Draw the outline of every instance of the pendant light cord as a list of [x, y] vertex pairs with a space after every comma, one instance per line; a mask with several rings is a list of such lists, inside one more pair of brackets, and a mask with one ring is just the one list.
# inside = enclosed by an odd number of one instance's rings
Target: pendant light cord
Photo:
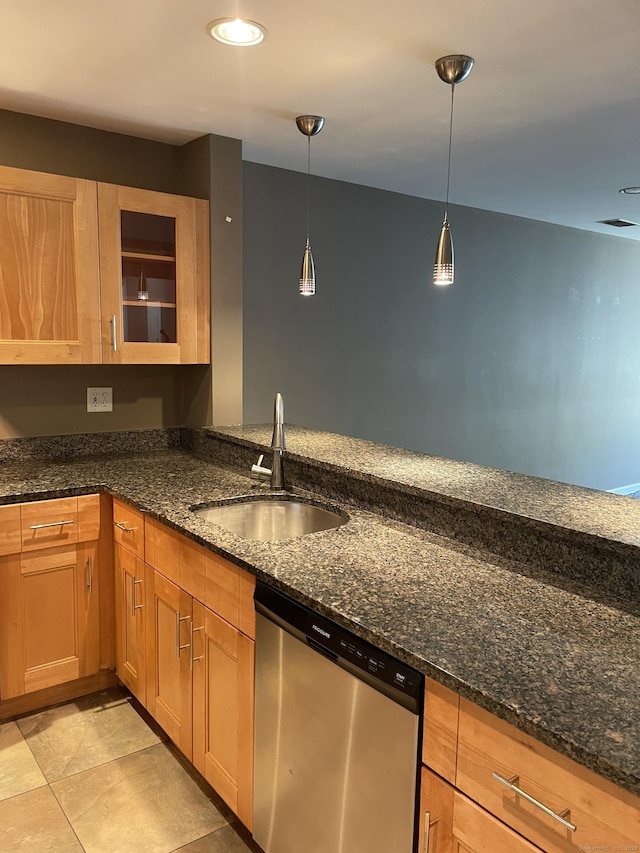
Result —
[[450, 183], [451, 162], [452, 146], [452, 130], [453, 122], [454, 100], [455, 83], [451, 83], [451, 100], [450, 119], [449, 136], [448, 159], [447, 181], [446, 190], [445, 215], [445, 220], [448, 220], [448, 207]]
[[309, 134], [308, 139], [308, 158], [307, 181], [307, 242], [309, 241], [310, 229], [310, 151], [311, 137]]

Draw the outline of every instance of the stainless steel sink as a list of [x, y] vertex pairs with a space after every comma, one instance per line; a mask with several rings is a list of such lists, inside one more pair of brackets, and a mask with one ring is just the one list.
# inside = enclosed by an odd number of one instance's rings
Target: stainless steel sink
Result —
[[268, 498], [249, 498], [206, 507], [191, 509], [195, 514], [221, 527], [234, 534], [245, 538], [262, 541], [275, 541], [299, 537], [311, 533], [338, 528], [348, 520], [347, 516], [313, 503], [304, 502], [288, 496], [276, 496]]

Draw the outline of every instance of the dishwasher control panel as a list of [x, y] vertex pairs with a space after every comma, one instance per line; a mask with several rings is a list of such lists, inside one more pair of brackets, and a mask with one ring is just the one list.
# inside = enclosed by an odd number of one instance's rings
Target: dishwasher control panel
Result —
[[424, 681], [422, 674], [342, 627], [263, 583], [256, 584], [255, 601], [259, 612], [263, 606], [272, 615], [276, 616], [283, 627], [290, 626], [307, 639], [308, 644], [336, 662], [345, 661], [353, 668], [386, 685], [417, 702], [421, 700]]

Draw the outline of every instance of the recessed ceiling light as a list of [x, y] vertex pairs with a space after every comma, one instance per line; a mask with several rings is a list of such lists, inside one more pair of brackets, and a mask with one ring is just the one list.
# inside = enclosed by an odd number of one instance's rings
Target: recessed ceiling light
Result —
[[220, 18], [208, 23], [206, 29], [210, 36], [223, 43], [235, 46], [251, 46], [259, 44], [265, 38], [267, 31], [265, 27], [256, 22], [239, 18]]
[[626, 187], [619, 190], [620, 193], [625, 194], [640, 194], [640, 186], [632, 186], [630, 187]]

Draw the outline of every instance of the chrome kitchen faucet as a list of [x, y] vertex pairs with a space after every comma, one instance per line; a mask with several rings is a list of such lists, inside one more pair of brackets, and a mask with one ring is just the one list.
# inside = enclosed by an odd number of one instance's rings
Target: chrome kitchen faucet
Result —
[[260, 455], [256, 464], [252, 465], [251, 472], [252, 477], [260, 479], [270, 479], [272, 490], [284, 490], [284, 474], [283, 457], [286, 446], [286, 441], [284, 423], [284, 406], [282, 394], [278, 392], [275, 396], [274, 405], [273, 431], [271, 445], [273, 452], [272, 469], [261, 466], [265, 455]]

